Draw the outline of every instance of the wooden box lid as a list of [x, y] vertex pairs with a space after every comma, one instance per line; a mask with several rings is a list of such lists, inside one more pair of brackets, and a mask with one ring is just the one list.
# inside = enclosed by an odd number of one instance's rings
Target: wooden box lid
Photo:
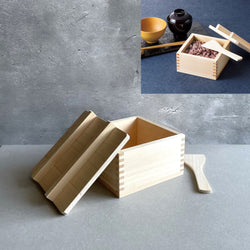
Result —
[[245, 50], [250, 53], [250, 43], [245, 40], [233, 32], [230, 31], [221, 25], [219, 24], [218, 23], [216, 27], [214, 27], [211, 25], [209, 25], [209, 28], [216, 32], [216, 33], [229, 40], [241, 48]]
[[105, 169], [127, 142], [129, 139], [129, 135], [116, 127], [110, 122], [102, 120], [91, 111], [85, 111], [56, 143], [34, 168], [32, 172], [32, 178], [44, 189], [46, 197], [51, 200], [62, 214], [68, 214], [71, 210]]

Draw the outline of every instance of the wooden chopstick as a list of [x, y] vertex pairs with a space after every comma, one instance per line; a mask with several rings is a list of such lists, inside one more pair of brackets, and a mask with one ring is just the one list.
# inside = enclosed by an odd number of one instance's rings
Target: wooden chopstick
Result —
[[185, 43], [185, 41], [180, 41], [178, 42], [169, 43], [165, 44], [157, 45], [146, 47], [142, 47], [141, 50], [155, 49], [157, 48], [168, 47], [181, 45]]

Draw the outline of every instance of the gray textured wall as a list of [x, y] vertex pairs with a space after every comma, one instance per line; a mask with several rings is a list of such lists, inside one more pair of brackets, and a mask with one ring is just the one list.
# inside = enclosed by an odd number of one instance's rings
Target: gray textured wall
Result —
[[54, 143], [79, 115], [85, 110], [92, 110], [105, 119], [116, 119], [133, 115], [140, 115], [181, 131], [186, 134], [188, 143], [250, 143], [250, 95], [140, 95], [140, 0], [134, 0], [38, 0], [1, 0], [0, 15], [0, 144], [47, 144]]

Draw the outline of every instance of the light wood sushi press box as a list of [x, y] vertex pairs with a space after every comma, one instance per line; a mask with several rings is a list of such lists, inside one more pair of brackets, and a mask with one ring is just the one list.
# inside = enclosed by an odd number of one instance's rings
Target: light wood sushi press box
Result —
[[230, 41], [209, 36], [201, 35], [192, 33], [176, 54], [177, 72], [185, 73], [211, 79], [216, 80], [219, 76], [228, 62], [229, 58], [221, 53], [218, 53], [216, 57], [213, 59], [195, 55], [192, 55], [185, 52], [191, 43], [195, 40], [203, 42], [207, 42], [211, 40], [216, 40], [224, 49], [230, 50]]
[[64, 214], [68, 214], [74, 206], [90, 187], [98, 177], [104, 185], [118, 197], [122, 197], [183, 174], [184, 168], [185, 135], [163, 126], [159, 125], [140, 117], [132, 117], [110, 122], [105, 121], [98, 117], [91, 111], [85, 111], [74, 123], [33, 169], [32, 174], [32, 178], [39, 183], [45, 192], [45, 196], [54, 203], [60, 212]]
[[232, 32], [223, 26], [219, 24], [215, 27], [209, 24], [209, 28], [211, 29], [226, 39], [221, 39], [214, 37], [201, 35], [192, 33], [186, 41], [182, 46], [177, 52], [176, 56], [177, 68], [177, 72], [180, 72], [198, 76], [207, 78], [217, 80], [219, 76], [228, 62], [229, 58], [221, 53], [218, 53], [216, 57], [213, 59], [185, 53], [186, 50], [193, 41], [196, 40], [203, 42], [207, 42], [211, 40], [215, 40], [225, 49], [230, 50], [230, 41], [241, 48], [250, 53], [250, 43], [239, 36], [233, 32]]

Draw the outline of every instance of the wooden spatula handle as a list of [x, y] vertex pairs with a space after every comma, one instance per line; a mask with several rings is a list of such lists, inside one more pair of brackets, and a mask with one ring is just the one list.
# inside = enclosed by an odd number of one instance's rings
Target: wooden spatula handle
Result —
[[185, 158], [184, 160], [186, 165], [192, 170], [195, 176], [197, 183], [199, 191], [199, 192], [206, 193], [210, 193], [212, 192], [212, 188], [211, 188], [205, 175], [204, 176], [203, 167], [205, 164], [206, 159], [205, 155], [198, 155], [185, 154]]
[[203, 170], [201, 167], [196, 169], [195, 168], [194, 172], [196, 179], [199, 191], [202, 192], [206, 193], [210, 193], [212, 190], [205, 175], [204, 174]]
[[240, 56], [225, 49], [223, 49], [223, 54], [224, 54], [236, 61], [241, 61], [243, 58]]

